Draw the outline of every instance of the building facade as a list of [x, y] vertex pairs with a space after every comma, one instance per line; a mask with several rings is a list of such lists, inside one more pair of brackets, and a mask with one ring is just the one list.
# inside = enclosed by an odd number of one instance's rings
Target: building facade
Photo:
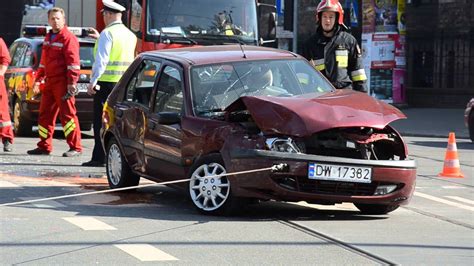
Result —
[[406, 9], [407, 19], [407, 51], [406, 55], [407, 63], [407, 102], [410, 106], [427, 107], [437, 107], [460, 108], [464, 107], [470, 98], [474, 97], [474, 2], [467, 0], [411, 0]]
[[[411, 107], [456, 108], [463, 108], [469, 99], [474, 97], [474, 1], [468, 0], [339, 0], [345, 9], [345, 24], [350, 26], [350, 32], [354, 35], [368, 55], [376, 56], [383, 53], [383, 47], [372, 44], [366, 45], [367, 38], [383, 43], [390, 41], [394, 36], [393, 60], [396, 64], [389, 67], [382, 64], [375, 64], [375, 71], [372, 57], [372, 65], [367, 66], [366, 71], [373, 79], [369, 80], [374, 98], [390, 94], [390, 101], [394, 103], [405, 104]], [[301, 44], [315, 32], [315, 10], [320, 0], [278, 0], [287, 6], [292, 5], [297, 1], [298, 9], [296, 13], [297, 27], [297, 52], [301, 52]], [[396, 12], [396, 25], [395, 30], [389, 27], [385, 29], [386, 18], [395, 16]], [[380, 40], [373, 36], [388, 38]], [[391, 12], [387, 17], [387, 10]], [[366, 37], [369, 32], [372, 36]], [[284, 16], [288, 15], [285, 11]]]

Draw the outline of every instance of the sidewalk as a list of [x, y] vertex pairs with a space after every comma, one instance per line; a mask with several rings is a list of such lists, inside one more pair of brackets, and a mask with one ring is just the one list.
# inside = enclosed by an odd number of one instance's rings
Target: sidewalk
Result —
[[392, 122], [391, 125], [396, 129], [404, 136], [442, 137], [447, 139], [449, 132], [455, 132], [457, 138], [469, 139], [469, 133], [464, 124], [464, 109], [449, 109], [427, 108], [403, 108], [399, 109], [407, 116], [407, 119], [400, 120]]

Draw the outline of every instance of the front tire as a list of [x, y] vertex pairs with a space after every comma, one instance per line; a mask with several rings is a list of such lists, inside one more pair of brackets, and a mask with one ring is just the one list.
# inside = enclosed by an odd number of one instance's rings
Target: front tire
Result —
[[364, 214], [379, 215], [386, 214], [395, 210], [400, 206], [398, 205], [388, 205], [370, 204], [353, 204]]
[[13, 129], [15, 136], [32, 136], [32, 121], [23, 114], [21, 107], [21, 100], [18, 98], [16, 98], [14, 103], [13, 110]]
[[132, 172], [132, 171], [125, 159], [123, 154], [120, 149], [120, 148], [116, 139], [112, 138], [107, 146], [106, 155], [106, 168], [107, 176], [109, 187], [113, 189], [116, 188], [135, 186], [139, 184], [140, 176]]
[[189, 188], [190, 198], [194, 205], [201, 213], [213, 215], [228, 215], [234, 212], [234, 211], [237, 206], [237, 199], [232, 196], [231, 184], [227, 176], [218, 176], [221, 174], [226, 174], [227, 172], [223, 161], [220, 155], [216, 154], [212, 154], [204, 157], [198, 160], [191, 169], [189, 179], [190, 177]]

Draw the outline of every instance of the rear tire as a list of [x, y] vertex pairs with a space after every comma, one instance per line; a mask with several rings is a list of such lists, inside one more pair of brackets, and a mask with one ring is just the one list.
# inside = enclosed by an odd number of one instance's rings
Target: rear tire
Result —
[[26, 117], [22, 111], [21, 106], [21, 100], [18, 98], [16, 98], [14, 103], [13, 110], [13, 129], [15, 136], [23, 136], [27, 137], [32, 136], [32, 128], [33, 124], [31, 120], [27, 117]]
[[223, 160], [219, 154], [210, 154], [198, 160], [193, 166], [190, 171], [189, 193], [190, 198], [194, 205], [201, 213], [211, 215], [230, 215], [234, 213], [240, 205], [238, 199], [232, 195], [231, 184], [227, 176], [216, 177], [216, 175], [227, 173]]
[[379, 215], [386, 214], [395, 210], [400, 206], [398, 205], [388, 205], [370, 204], [354, 204], [360, 211], [361, 213], [366, 214]]
[[109, 187], [113, 189], [126, 187], [135, 186], [139, 184], [140, 176], [132, 172], [132, 171], [125, 159], [116, 139], [112, 138], [109, 142], [107, 146], [106, 155], [106, 170]]

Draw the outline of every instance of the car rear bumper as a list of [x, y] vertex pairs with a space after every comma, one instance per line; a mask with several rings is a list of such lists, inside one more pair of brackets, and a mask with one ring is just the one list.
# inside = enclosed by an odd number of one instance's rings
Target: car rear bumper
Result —
[[[389, 161], [364, 160], [301, 154], [293, 154], [261, 150], [232, 150], [226, 164], [229, 172], [234, 172], [271, 167], [276, 164], [285, 163], [289, 167], [287, 172], [272, 172], [268, 171], [242, 175], [228, 176], [233, 184], [233, 192], [236, 196], [287, 201], [306, 201], [315, 203], [330, 204], [345, 202], [373, 204], [400, 205], [408, 203], [414, 191], [416, 179], [416, 165], [415, 160]], [[372, 168], [372, 179], [370, 183], [362, 183], [308, 179], [308, 165], [315, 162], [329, 164], [346, 165]], [[373, 195], [377, 188], [382, 185], [396, 185], [395, 191], [384, 195]]]

